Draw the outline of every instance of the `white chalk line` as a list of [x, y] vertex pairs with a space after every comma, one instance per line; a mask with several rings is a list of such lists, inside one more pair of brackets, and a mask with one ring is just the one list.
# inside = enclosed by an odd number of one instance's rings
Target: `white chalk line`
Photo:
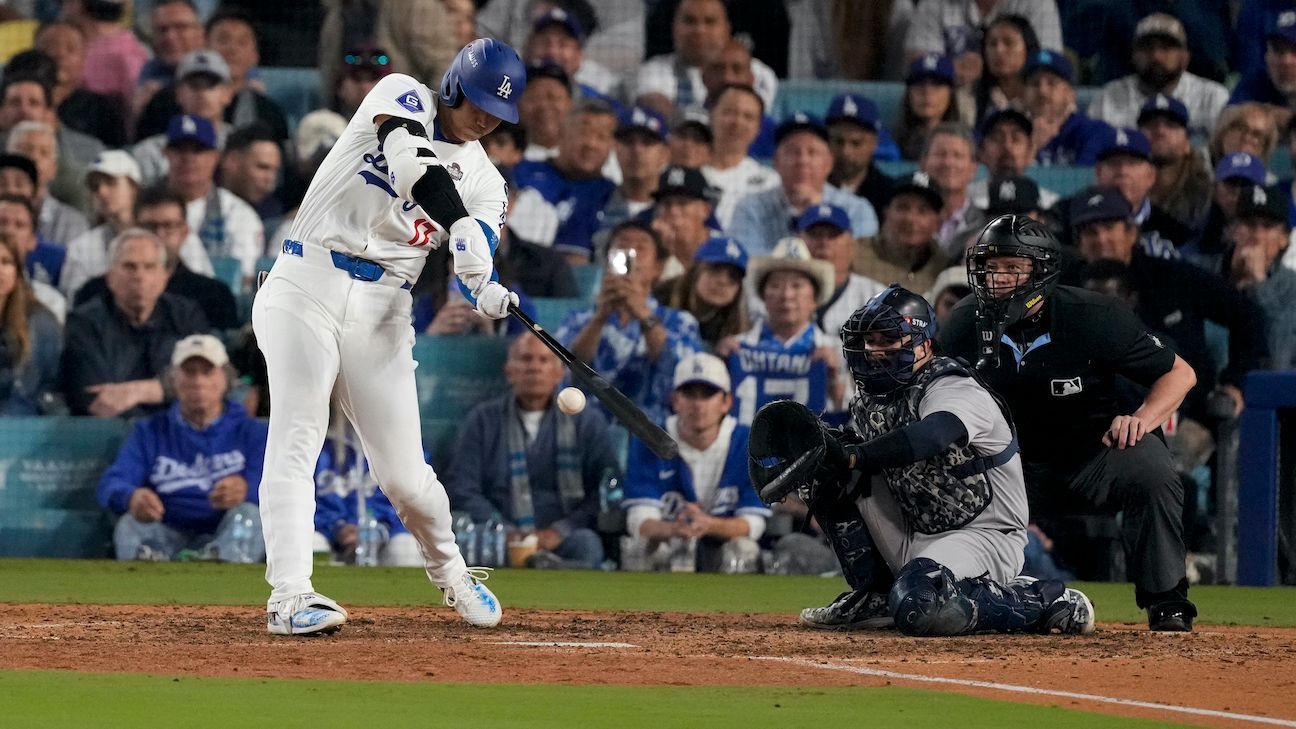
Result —
[[602, 648], [627, 649], [638, 648], [638, 645], [620, 642], [581, 642], [559, 641], [497, 641], [490, 643], [494, 645], [530, 647], [555, 647], [588, 648], [594, 649]]
[[994, 682], [903, 673], [830, 662], [796, 658], [769, 656], [759, 656], [756, 660], [791, 663], [800, 666], [923, 683], [936, 683], [1017, 693], [1048, 696], [1140, 708], [1296, 728], [1296, 721], [1230, 712], [1103, 696], [1099, 695]]

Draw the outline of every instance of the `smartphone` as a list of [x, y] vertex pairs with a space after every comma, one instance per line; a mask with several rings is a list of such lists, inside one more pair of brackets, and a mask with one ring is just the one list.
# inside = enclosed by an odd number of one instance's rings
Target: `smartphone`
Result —
[[614, 274], [623, 276], [629, 274], [634, 268], [634, 264], [637, 252], [633, 249], [616, 248], [609, 252], [609, 268]]

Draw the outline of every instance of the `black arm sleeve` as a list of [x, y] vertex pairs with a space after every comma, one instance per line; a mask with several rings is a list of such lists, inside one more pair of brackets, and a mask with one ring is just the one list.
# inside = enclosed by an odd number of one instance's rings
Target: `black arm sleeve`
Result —
[[939, 410], [914, 423], [854, 447], [859, 456], [855, 469], [872, 472], [899, 467], [934, 457], [956, 443], [966, 442], [968, 438], [967, 430], [957, 416], [949, 412]]
[[454, 222], [469, 215], [447, 171], [440, 165], [428, 166], [421, 178], [411, 187], [411, 197], [441, 228], [448, 231]]

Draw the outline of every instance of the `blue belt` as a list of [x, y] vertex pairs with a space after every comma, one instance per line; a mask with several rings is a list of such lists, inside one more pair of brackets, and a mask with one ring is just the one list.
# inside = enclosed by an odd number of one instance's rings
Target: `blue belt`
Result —
[[[329, 250], [334, 267], [347, 272], [351, 279], [368, 282], [377, 282], [386, 272], [380, 264], [370, 260]], [[285, 239], [283, 245], [283, 253], [303, 258], [303, 242]], [[399, 287], [408, 290], [412, 288], [412, 283], [405, 282]]]

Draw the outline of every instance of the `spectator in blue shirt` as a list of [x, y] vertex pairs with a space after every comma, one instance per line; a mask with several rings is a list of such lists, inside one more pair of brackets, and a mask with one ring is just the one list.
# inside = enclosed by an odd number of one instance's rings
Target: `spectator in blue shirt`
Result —
[[[378, 522], [380, 545], [376, 562], [382, 566], [403, 567], [424, 567], [425, 561], [417, 542], [401, 521], [394, 507], [373, 478], [368, 462], [356, 448], [338, 446], [339, 439], [330, 436], [325, 442], [315, 470], [316, 500], [314, 521], [317, 541], [315, 552], [331, 551], [345, 563], [355, 563], [359, 534], [359, 500], [364, 497], [367, 514]], [[356, 469], [357, 457], [363, 460]]]
[[856, 238], [876, 235], [878, 228], [878, 217], [869, 201], [827, 183], [833, 164], [828, 132], [820, 120], [813, 116], [798, 112], [779, 126], [775, 134], [776, 148], [773, 165], [780, 178], [780, 187], [747, 195], [736, 204], [728, 233], [743, 244], [752, 256], [769, 254], [779, 240], [794, 232], [796, 219], [810, 206], [823, 203], [843, 208], [849, 217], [853, 234]]
[[234, 375], [224, 346], [211, 335], [191, 335], [175, 344], [167, 377], [175, 389], [176, 401], [169, 409], [138, 422], [112, 465], [104, 473], [97, 488], [99, 504], [119, 516], [113, 537], [117, 560], [170, 559], [183, 549], [199, 550], [204, 557], [239, 562], [262, 562], [265, 554], [258, 509], [258, 495], [268, 426], [248, 415], [241, 405], [226, 399]]
[[1057, 50], [1043, 49], [1029, 56], [1024, 72], [1026, 86], [1024, 100], [1031, 117], [1037, 162], [1042, 166], [1057, 165], [1091, 166], [1095, 164], [1101, 140], [1097, 130], [1107, 125], [1091, 119], [1077, 109], [1072, 65], [1062, 52]]
[[730, 376], [722, 359], [700, 352], [682, 360], [674, 370], [671, 403], [675, 414], [666, 420], [666, 429], [680, 444], [680, 454], [671, 460], [658, 459], [642, 442], [632, 438], [625, 481], [628, 538], [623, 541], [623, 568], [630, 570], [662, 569], [675, 562], [685, 571], [755, 571], [758, 553], [756, 542], [764, 532], [769, 512], [753, 490], [747, 472], [749, 429], [729, 414], [733, 399]]
[[577, 357], [589, 364], [628, 397], [652, 419], [660, 423], [666, 417], [674, 367], [680, 359], [702, 348], [697, 321], [689, 314], [660, 304], [652, 294], [668, 254], [662, 240], [652, 228], [642, 222], [628, 221], [614, 229], [610, 239], [608, 261], [595, 307], [569, 313], [556, 335]]
[[621, 472], [606, 421], [598, 410], [590, 407], [575, 415], [564, 414], [555, 406], [554, 393], [566, 373], [562, 365], [538, 338], [524, 334], [513, 341], [503, 370], [510, 386], [507, 393], [473, 408], [460, 431], [446, 483], [454, 508], [469, 512], [477, 524], [495, 517], [504, 521], [511, 542], [535, 534], [538, 547], [570, 566], [598, 568], [604, 557], [601, 539], [595, 530], [600, 505], [599, 488], [604, 477]]
[[1296, 8], [1278, 16], [1275, 26], [1265, 34], [1264, 65], [1242, 75], [1229, 98], [1229, 103], [1258, 102], [1270, 106], [1278, 127], [1283, 126], [1291, 115], [1291, 106], [1296, 97]]
[[1296, 14], [1296, 3], [1292, 0], [1242, 0], [1240, 9], [1237, 16], [1236, 31], [1234, 38], [1232, 70], [1245, 76], [1255, 71], [1263, 70], [1265, 66], [1264, 54], [1266, 49], [1265, 41], [1282, 19], [1289, 14]]
[[[512, 226], [528, 231], [528, 240], [564, 254], [573, 265], [589, 263], [593, 256], [593, 236], [600, 226], [602, 211], [616, 188], [613, 182], [603, 177], [601, 171], [611, 152], [618, 121], [615, 111], [603, 101], [587, 100], [577, 105], [565, 120], [558, 146], [558, 154], [552, 161], [524, 161], [515, 168], [514, 179], [519, 191], [511, 219]], [[551, 223], [538, 230], [532, 222], [556, 220], [556, 227]]]

